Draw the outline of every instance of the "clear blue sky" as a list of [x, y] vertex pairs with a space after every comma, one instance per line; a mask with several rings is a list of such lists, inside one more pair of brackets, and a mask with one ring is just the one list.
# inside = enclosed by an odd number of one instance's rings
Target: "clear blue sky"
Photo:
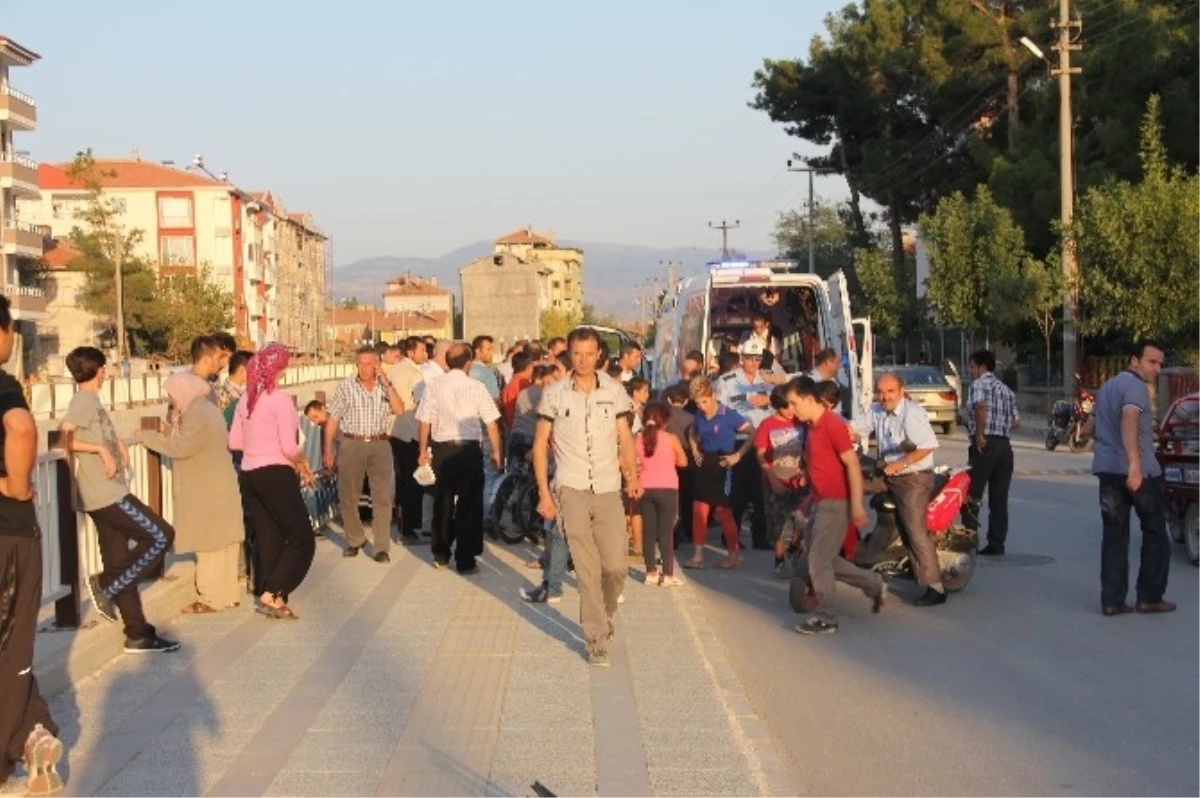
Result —
[[[38, 100], [39, 130], [19, 136], [18, 148], [43, 161], [65, 160], [89, 145], [100, 156], [123, 156], [137, 148], [145, 159], [187, 163], [196, 151], [245, 190], [273, 189], [292, 210], [309, 210], [333, 239], [337, 264], [375, 255], [432, 256], [530, 223], [576, 240], [668, 247], [720, 243], [706, 222], [741, 217], [742, 229], [731, 234], [735, 246], [771, 248], [774, 213], [803, 200], [805, 176], [784, 173], [784, 162], [801, 144], [748, 106], [751, 76], [763, 59], [803, 56], [826, 14], [845, 0], [725, 3], [696, 0], [590, 3], [558, 2], [267, 2], [127, 0], [112, 4], [40, 0], [6, 5], [0, 32], [43, 55], [43, 61], [13, 73], [12, 83]], [[844, 184], [833, 178], [818, 180], [819, 194], [841, 198]]]

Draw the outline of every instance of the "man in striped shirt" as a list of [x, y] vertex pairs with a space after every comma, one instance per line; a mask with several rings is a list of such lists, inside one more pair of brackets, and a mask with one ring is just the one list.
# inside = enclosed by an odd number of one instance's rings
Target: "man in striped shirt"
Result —
[[1003, 556], [1008, 532], [1008, 495], [1014, 471], [1014, 457], [1010, 439], [1011, 431], [1021, 426], [1015, 393], [994, 375], [995, 354], [981, 349], [970, 356], [969, 369], [972, 380], [967, 403], [967, 417], [970, 440], [968, 459], [972, 470], [970, 494], [962, 512], [963, 523], [968, 529], [979, 531], [981, 502], [986, 488], [989, 499], [989, 522], [986, 546], [978, 552], [983, 556]]

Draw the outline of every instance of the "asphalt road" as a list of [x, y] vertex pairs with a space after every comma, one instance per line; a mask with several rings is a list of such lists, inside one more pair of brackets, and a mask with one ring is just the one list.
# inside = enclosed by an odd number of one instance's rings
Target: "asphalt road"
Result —
[[[1175, 543], [1168, 597], [1180, 605], [1174, 615], [1104, 618], [1099, 611], [1099, 518], [1096, 483], [1090, 476], [1070, 474], [1090, 467], [1090, 456], [1048, 451], [1033, 441], [1017, 449], [1016, 466], [1019, 475], [1012, 489], [1010, 536], [1005, 560], [983, 562], [969, 587], [940, 608], [911, 607], [916, 585], [895, 581], [891, 601], [880, 616], [871, 616], [866, 598], [849, 590], [839, 590], [840, 630], [834, 637], [804, 638], [791, 630], [798, 618], [787, 605], [787, 584], [770, 576], [770, 554], [756, 551], [740, 572], [689, 572], [717, 636], [787, 764], [796, 794], [861, 795], [892, 794], [961, 795], [1198, 795], [1198, 573]], [[939, 462], [966, 462], [963, 442], [945, 439]], [[1131, 584], [1135, 581], [1138, 535], [1135, 524]]]

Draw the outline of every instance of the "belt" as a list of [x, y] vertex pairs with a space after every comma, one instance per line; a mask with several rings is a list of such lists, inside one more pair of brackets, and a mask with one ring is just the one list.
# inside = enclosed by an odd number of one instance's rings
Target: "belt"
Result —
[[473, 446], [481, 446], [482, 444], [481, 440], [469, 439], [454, 439], [456, 440], [440, 441], [433, 441], [431, 445], [438, 446], [452, 446], [456, 447]]
[[344, 438], [355, 441], [364, 442], [372, 442], [386, 439], [390, 437], [390, 435], [386, 433], [371, 435], [359, 435], [343, 432], [342, 434]]

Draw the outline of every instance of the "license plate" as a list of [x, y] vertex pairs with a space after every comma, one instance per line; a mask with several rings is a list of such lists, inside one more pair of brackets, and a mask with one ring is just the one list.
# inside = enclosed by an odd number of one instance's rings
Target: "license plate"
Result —
[[1183, 482], [1183, 474], [1182, 469], [1175, 467], [1169, 467], [1165, 469], [1164, 474], [1165, 481], [1172, 482]]

